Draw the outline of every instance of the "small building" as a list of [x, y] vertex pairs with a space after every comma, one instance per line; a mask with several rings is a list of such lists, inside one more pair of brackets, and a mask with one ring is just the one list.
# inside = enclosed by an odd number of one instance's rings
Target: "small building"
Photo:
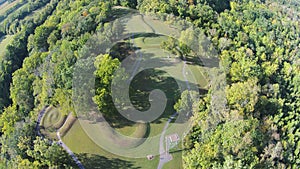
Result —
[[176, 133], [168, 135], [165, 137], [166, 141], [166, 152], [168, 155], [170, 147], [172, 148], [172, 147], [177, 145], [180, 139], [179, 135]]
[[176, 133], [174, 134], [172, 134], [165, 137], [168, 139], [169, 139], [170, 143], [175, 143], [176, 142], [177, 144], [180, 139], [178, 134]]

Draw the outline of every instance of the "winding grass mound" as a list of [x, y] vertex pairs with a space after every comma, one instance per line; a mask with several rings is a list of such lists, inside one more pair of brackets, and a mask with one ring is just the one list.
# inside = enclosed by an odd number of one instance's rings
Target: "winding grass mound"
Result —
[[[147, 160], [145, 156], [145, 158], [129, 158], [121, 157], [106, 151], [103, 149], [92, 140], [83, 129], [81, 124], [80, 124], [79, 120], [76, 120], [72, 127], [62, 139], [64, 143], [68, 145], [68, 146], [73, 152], [77, 154], [78, 157], [83, 164], [85, 168], [104, 168], [115, 169], [126, 168], [131, 169], [135, 168], [152, 169], [157, 167], [159, 160], [158, 156], [152, 160]], [[170, 168], [174, 168], [172, 165]]]
[[[99, 141], [103, 143], [103, 144], [107, 144], [107, 146], [112, 145], [116, 146], [116, 148], [126, 148], [124, 149], [137, 147], [143, 143], [147, 138], [148, 137], [150, 128], [148, 123], [137, 123], [131, 126], [126, 129], [128, 131], [134, 131], [134, 132], [130, 134], [125, 132], [121, 129], [117, 130], [114, 130], [108, 123], [104, 121], [100, 122], [96, 122], [91, 123], [91, 121], [79, 119], [80, 123], [85, 131], [93, 141], [97, 142]], [[71, 132], [74, 130], [70, 130], [66, 136], [69, 135], [73, 135], [69, 132]]]
[[63, 125], [59, 128], [60, 134], [62, 137], [65, 136], [75, 122], [76, 121], [76, 117], [73, 116], [72, 113], [70, 113], [64, 122]]
[[58, 109], [54, 107], [50, 107], [45, 114], [42, 119], [41, 124], [45, 129], [52, 129], [50, 128], [56, 129], [60, 128], [63, 124], [65, 120], [66, 116], [62, 115], [58, 110]]
[[148, 136], [149, 132], [149, 127], [150, 127], [148, 123], [137, 123], [133, 126], [135, 129], [135, 131], [127, 138], [137, 138], [133, 140], [131, 139], [118, 139], [117, 138], [116, 143], [123, 147], [132, 148], [136, 147], [143, 143], [145, 141], [144, 137], [145, 138]]
[[58, 109], [54, 107], [49, 107], [46, 111], [44, 116], [43, 116], [40, 124], [41, 126], [41, 130], [42, 134], [43, 134], [50, 137], [51, 138], [56, 138], [56, 131], [63, 126], [64, 123], [66, 119], [66, 116], [61, 114]]
[[[160, 138], [158, 136], [162, 132], [169, 117], [175, 112], [174, 105], [179, 96], [179, 88], [186, 85], [186, 79], [182, 72], [183, 68], [182, 60], [177, 56], [161, 48], [161, 43], [169, 38], [163, 34], [169, 34], [172, 29], [159, 21], [137, 14], [129, 17], [124, 20], [124, 31], [132, 36], [116, 44], [110, 51], [111, 55], [123, 61], [128, 56], [138, 51], [141, 62], [137, 58], [127, 61], [131, 64], [124, 64], [124, 68], [134, 75], [130, 84], [131, 88], [129, 95], [131, 103], [137, 110], [146, 111], [151, 105], [149, 102], [149, 95], [152, 90], [157, 89], [164, 91], [168, 100], [166, 104], [166, 109], [158, 119], [150, 123], [139, 123], [129, 122], [121, 117], [101, 117], [94, 118], [100, 120], [89, 120], [79, 116], [72, 126], [62, 139], [74, 152], [81, 153], [95, 154], [109, 158], [128, 159], [133, 162], [137, 162], [139, 167], [144, 168], [156, 168], [159, 160], [157, 155], [153, 161], [149, 161], [145, 158], [127, 158], [119, 157], [116, 152], [122, 152], [119, 154], [125, 154], [129, 157], [134, 156], [142, 149], [146, 149], [148, 154], [158, 154]], [[189, 81], [199, 88], [207, 86], [205, 79], [199, 64], [191, 64], [186, 72], [197, 74], [198, 77], [189, 76]], [[166, 168], [180, 168], [182, 165], [181, 157], [182, 153], [180, 149], [171, 151], [173, 158], [173, 162], [166, 165]], [[157, 67], [160, 69], [152, 69], [147, 67], [150, 63], [153, 67]], [[139, 72], [142, 68], [149, 68], [144, 70]], [[127, 151], [132, 148], [134, 152]], [[104, 168], [105, 164], [99, 164]]]

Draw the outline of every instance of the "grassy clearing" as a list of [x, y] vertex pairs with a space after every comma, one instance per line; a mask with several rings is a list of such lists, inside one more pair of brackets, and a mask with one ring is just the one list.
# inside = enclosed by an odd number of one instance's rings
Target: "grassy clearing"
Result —
[[178, 31], [174, 28], [173, 28], [169, 25], [164, 22], [162, 22], [162, 21], [151, 16], [145, 16], [143, 17], [144, 21], [145, 22], [154, 29], [156, 34], [161, 34], [170, 36], [171, 35], [175, 37], [179, 37]]
[[[152, 169], [157, 167], [159, 160], [159, 156], [155, 156], [155, 158], [150, 161], [145, 158], [126, 158], [115, 155], [106, 151], [89, 138], [85, 131], [82, 129], [81, 125], [78, 120], [77, 120], [69, 131], [62, 139], [66, 143], [70, 149], [76, 153], [80, 160], [86, 168], [102, 168], [119, 169], [117, 168], [132, 169], [140, 168], [147, 169]], [[166, 169], [173, 168], [180, 169], [182, 165], [182, 158], [181, 160], [182, 153], [179, 148], [170, 150], [173, 157], [172, 161], [165, 164], [164, 168]]]
[[[119, 156], [109, 153], [101, 148], [95, 143], [104, 139], [101, 134], [105, 133], [106, 136], [112, 133], [109, 129], [105, 129], [97, 124], [91, 124], [87, 121], [82, 121], [80, 122], [76, 122], [66, 135], [63, 137], [63, 141], [76, 153], [81, 153], [79, 155], [84, 165], [91, 166], [94, 160], [103, 161], [100, 167], [106, 167], [107, 161], [113, 163], [116, 161], [123, 163], [126, 168], [134, 168], [138, 167], [145, 168], [156, 168], [159, 160], [159, 155], [153, 161], [149, 161], [145, 158], [139, 159], [119, 157]], [[176, 95], [176, 82], [173, 78], [169, 78], [169, 75], [163, 71], [153, 69], [139, 74], [134, 77], [132, 84], [135, 92], [131, 93], [131, 98], [133, 103], [138, 109], [143, 110], [149, 108], [147, 96], [151, 90], [159, 88], [165, 92], [169, 100], [164, 113], [159, 119], [150, 124], [149, 131], [149, 136], [151, 137], [158, 136], [162, 131], [169, 116], [175, 112], [173, 105], [175, 101], [174, 99], [178, 93]], [[170, 55], [159, 49], [160, 43], [165, 37], [138, 37], [133, 40], [135, 44], [142, 49], [144, 61], [153, 59], [154, 63], [158, 61], [163, 65], [169, 67], [174, 67], [174, 64], [170, 62], [169, 64], [165, 63], [166, 55]], [[134, 131], [140, 131], [134, 123], [133, 125], [125, 124], [121, 127], [117, 127], [116, 130], [121, 133], [127, 135], [133, 135]], [[168, 163], [168, 166], [172, 168], [178, 168], [178, 165], [181, 166], [181, 152], [176, 152], [173, 156], [174, 160]], [[148, 154], [158, 154], [159, 140], [156, 140], [152, 148], [154, 151]], [[182, 74], [180, 73], [181, 67], [175, 66], [176, 73]], [[111, 124], [115, 123], [120, 122], [120, 118], [115, 122], [114, 119], [109, 119]], [[109, 145], [115, 145], [111, 142], [108, 142]], [[85, 132], [86, 130], [89, 135], [88, 136]], [[122, 119], [121, 122], [126, 123]], [[138, 147], [143, 147], [143, 144]], [[118, 164], [116, 168], [120, 167]], [[170, 56], [173, 58], [176, 56]], [[81, 128], [80, 124], [83, 125]], [[98, 133], [96, 134], [91, 134], [92, 133]]]
[[115, 128], [116, 131], [123, 135], [128, 136], [134, 137], [137, 138], [142, 138], [146, 135], [148, 126], [148, 124], [142, 123], [136, 123], [132, 126], [126, 126]]
[[7, 1], [0, 6], [0, 15], [4, 14], [7, 10], [14, 6], [18, 3], [20, 2], [20, 0], [16, 0], [10, 3], [7, 2], [9, 1]]
[[[147, 60], [146, 64], [141, 64], [141, 67], [147, 67], [147, 64], [150, 64], [168, 72], [170, 76], [174, 77], [177, 81], [177, 82], [182, 83], [185, 79], [181, 72], [182, 70], [182, 66], [183, 66], [182, 62], [178, 57], [160, 49], [160, 43], [168, 38], [166, 36], [150, 37], [152, 36], [148, 37], [139, 37], [134, 39], [134, 43], [139, 49], [140, 47], [143, 54], [143, 60]], [[197, 64], [189, 64], [186, 68], [188, 81], [198, 86], [198, 88], [206, 88], [208, 84], [207, 78], [202, 72], [204, 71], [202, 67]]]
[[171, 161], [167, 163], [163, 166], [163, 169], [172, 169], [170, 168], [179, 169], [183, 169], [182, 157], [182, 153], [179, 149], [179, 151], [172, 152], [171, 150], [170, 154], [171, 154], [173, 158], [172, 161]]
[[152, 29], [146, 24], [145, 23], [144, 21], [143, 23], [142, 16], [140, 15], [134, 15], [127, 18], [128, 20], [125, 25], [125, 32], [128, 33], [138, 33], [140, 32], [147, 33], [145, 32], [149, 33], [153, 33]]
[[131, 83], [132, 87], [132, 89], [129, 94], [130, 94], [131, 100], [136, 109], [140, 110], [141, 111], [145, 111], [150, 108], [149, 97], [150, 92], [155, 89], [159, 89], [163, 91], [164, 91], [168, 100], [164, 114], [164, 115], [161, 117], [166, 118], [174, 112], [173, 106], [180, 94], [179, 92], [179, 88], [176, 81], [172, 77], [168, 77], [168, 76], [165, 71], [160, 70], [152, 69], [148, 69], [136, 75], [133, 79]]
[[143, 144], [146, 139], [144, 139], [148, 133], [148, 126], [144, 124], [139, 126], [139, 127], [134, 128], [135, 132], [130, 135], [131, 137], [122, 136], [122, 134], [115, 131], [108, 123], [104, 121], [100, 122], [93, 122], [86, 120], [79, 119], [80, 123], [82, 127], [89, 137], [96, 143], [106, 147], [111, 152], [119, 152], [127, 154], [127, 156], [135, 156], [138, 154], [129, 154], [128, 150], [129, 148], [138, 149], [135, 151], [139, 152], [142, 147], [143, 149]]
[[117, 132], [118, 132], [124, 135], [129, 136], [133, 134], [136, 130], [136, 127], [134, 126], [123, 126], [125, 127], [121, 127], [115, 128]]
[[189, 71], [192, 72], [194, 79], [195, 77], [195, 82], [198, 86], [200, 88], [207, 89], [208, 87], [209, 82], [208, 81], [207, 79], [209, 78], [207, 77], [202, 73], [204, 72], [203, 68], [202, 68], [197, 65], [190, 65], [189, 67]]
[[82, 128], [78, 120], [77, 120], [69, 131], [62, 139], [66, 143], [70, 149], [76, 153], [83, 164], [87, 168], [104, 168], [117, 169], [121, 168], [128, 169], [135, 169], [139, 168], [152, 169], [157, 167], [159, 159], [159, 157], [155, 157], [154, 160], [149, 161], [145, 158], [126, 158], [115, 155], [108, 152], [104, 150], [89, 138], [88, 136]]

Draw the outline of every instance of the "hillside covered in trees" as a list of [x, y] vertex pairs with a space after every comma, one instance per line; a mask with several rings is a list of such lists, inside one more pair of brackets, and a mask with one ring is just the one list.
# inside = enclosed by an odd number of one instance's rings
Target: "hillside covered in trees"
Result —
[[[121, 6], [134, 9], [146, 14], [154, 13], [163, 20], [169, 17], [191, 22], [196, 29], [204, 33], [217, 53], [220, 67], [226, 75], [226, 86], [224, 90], [226, 102], [221, 112], [214, 113], [213, 83], [199, 100], [193, 100], [193, 125], [191, 130], [183, 140], [183, 168], [212, 168], [216, 169], [231, 168], [300, 168], [300, 27], [300, 4], [295, 0], [286, 1], [282, 0], [60, 0], [22, 0], [0, 15], [0, 121], [1, 135], [0, 168], [74, 168], [78, 167], [66, 151], [52, 140], [39, 135], [36, 126], [41, 109], [50, 105], [57, 107], [64, 116], [74, 111], [73, 97], [73, 75], [76, 63], [89, 50], [85, 44], [98, 32], [112, 36], [119, 36], [117, 26], [108, 23], [117, 19], [114, 9]], [[97, 82], [94, 103], [108, 116], [114, 116], [115, 109], [111, 99], [111, 84], [113, 73], [120, 65], [122, 58], [115, 56], [111, 51], [110, 55], [98, 56], [100, 53], [94, 53]], [[176, 54], [181, 55], [187, 50], [170, 39], [160, 45]], [[4, 45], [4, 40], [8, 37], [12, 39]], [[110, 41], [104, 38], [100, 41]]]

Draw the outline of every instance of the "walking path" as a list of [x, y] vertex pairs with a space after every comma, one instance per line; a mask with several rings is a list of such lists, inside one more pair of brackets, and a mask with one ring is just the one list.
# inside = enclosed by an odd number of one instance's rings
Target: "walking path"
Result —
[[[61, 139], [61, 137], [58, 129], [57, 133], [56, 133], [59, 140], [57, 143], [70, 155], [80, 169], [84, 169], [84, 167], [77, 157], [75, 155], [67, 146]], [[39, 112], [38, 117], [36, 128], [36, 131], [38, 135], [39, 136], [43, 137], [43, 136], [40, 132], [40, 124], [41, 120], [45, 113], [48, 107], [49, 106], [46, 106]], [[67, 122], [67, 119], [66, 120]]]
[[148, 23], [145, 21], [144, 17], [145, 16], [141, 14], [142, 21], [151, 29], [153, 33], [156, 33], [155, 29]]
[[[56, 133], [58, 139], [59, 139], [58, 143], [72, 158], [80, 169], [84, 169], [84, 167], [77, 157], [76, 156], [70, 149], [62, 140], [60, 134], [60, 129], [58, 129]], [[71, 113], [70, 113], [66, 119], [65, 122], [66, 123], [71, 116], [72, 116]], [[62, 126], [63, 127], [66, 124], [63, 124]]]
[[139, 54], [139, 57], [137, 61], [135, 61], [134, 66], [133, 64], [134, 68], [129, 79], [127, 80], [127, 84], [129, 84], [134, 77], [140, 65], [142, 59], [142, 55], [143, 56], [141, 51], [139, 50], [135, 52]]
[[58, 143], [66, 152], [67, 150], [67, 152], [72, 158], [80, 169], [84, 169], [84, 167], [77, 157], [76, 156], [67, 146], [61, 139], [60, 133], [61, 132], [57, 131], [57, 136], [59, 140]]
[[[174, 119], [177, 114], [177, 112], [171, 116], [168, 120], [166, 124], [163, 129], [160, 139], [159, 151], [160, 155], [160, 160], [157, 169], [162, 169], [163, 165], [168, 162], [172, 160], [172, 156], [167, 152], [165, 151], [164, 146], [164, 140], [166, 129], [168, 128], [169, 124], [170, 123], [172, 119]], [[190, 91], [190, 86], [188, 82], [186, 74], [187, 74], [186, 69], [186, 61], [184, 56], [184, 66], [183, 64], [182, 74], [184, 77], [186, 85], [187, 85], [188, 91]]]
[[168, 162], [172, 160], [172, 156], [167, 152], [165, 150], [164, 145], [164, 141], [165, 133], [172, 119], [174, 119], [177, 114], [178, 113], [174, 113], [168, 120], [164, 127], [160, 137], [159, 150], [160, 155], [160, 159], [157, 169], [162, 169], [163, 165]]
[[[129, 79], [128, 79], [127, 83], [130, 83], [131, 81], [134, 77], [139, 67], [143, 56], [141, 50], [137, 50], [136, 53], [137, 54], [139, 54], [139, 58], [137, 59], [133, 65], [134, 68]], [[155, 33], [155, 29], [148, 23], [145, 20], [143, 15], [140, 15], [142, 19], [143, 22], [151, 29], [153, 33]], [[135, 46], [134, 39], [134, 34], [132, 34], [132, 36], [130, 38], [131, 42], [133, 45], [134, 46]]]
[[37, 122], [36, 129], [35, 129], [38, 135], [39, 136], [43, 137], [41, 133], [40, 132], [40, 124], [41, 120], [45, 113], [47, 108], [49, 107], [47, 106], [46, 106], [39, 112]]

